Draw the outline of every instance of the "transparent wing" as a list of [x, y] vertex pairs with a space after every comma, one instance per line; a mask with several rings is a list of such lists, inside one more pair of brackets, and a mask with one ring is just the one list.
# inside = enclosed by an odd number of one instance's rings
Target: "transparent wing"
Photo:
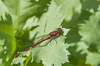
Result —
[[23, 45], [30, 46], [46, 38], [50, 36], [48, 35], [43, 35], [35, 38], [23, 40], [18, 43], [21, 43]]

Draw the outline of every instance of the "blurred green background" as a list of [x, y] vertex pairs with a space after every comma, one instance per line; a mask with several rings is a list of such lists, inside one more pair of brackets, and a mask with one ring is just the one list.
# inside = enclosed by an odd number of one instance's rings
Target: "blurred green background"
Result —
[[[3, 66], [54, 66], [52, 65], [57, 66], [100, 66], [100, 17], [99, 13], [100, 9], [100, 1], [98, 0], [0, 0], [0, 65]], [[47, 34], [57, 29], [59, 26], [62, 30], [63, 31], [61, 37], [56, 39], [57, 41], [57, 45], [53, 40], [50, 44], [54, 46], [40, 47], [33, 48], [26, 52], [19, 52], [21, 51], [28, 47], [28, 45], [23, 44], [19, 43], [20, 41], [28, 39], [32, 39], [32, 38]], [[18, 51], [21, 55], [20, 57], [16, 58], [14, 58], [14, 56]], [[26, 44], [29, 44], [27, 41]], [[42, 43], [45, 44], [46, 42]], [[53, 49], [48, 49], [51, 48]]]

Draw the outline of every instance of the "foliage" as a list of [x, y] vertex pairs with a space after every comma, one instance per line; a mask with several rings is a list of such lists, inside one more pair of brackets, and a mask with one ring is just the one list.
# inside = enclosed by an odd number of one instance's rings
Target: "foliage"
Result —
[[[3, 66], [49, 66], [95, 66], [100, 66], [100, 20], [100, 9], [99, 0], [53, 0], [0, 0], [0, 8], [1, 6], [0, 13], [0, 65]], [[43, 42], [39, 45], [38, 45], [33, 48], [31, 48], [27, 51], [24, 52], [22, 51], [36, 42], [38, 41], [33, 38], [35, 38], [40, 36], [42, 37], [46, 37], [41, 35], [47, 35], [48, 34], [53, 31], [57, 29], [55, 28], [59, 28], [59, 26], [62, 30], [62, 35], [49, 42], [49, 40]], [[18, 53], [19, 54], [21, 54], [16, 58], [14, 58], [14, 55]], [[24, 43], [24, 40], [26, 40], [29, 39], [29, 41], [25, 41]]]

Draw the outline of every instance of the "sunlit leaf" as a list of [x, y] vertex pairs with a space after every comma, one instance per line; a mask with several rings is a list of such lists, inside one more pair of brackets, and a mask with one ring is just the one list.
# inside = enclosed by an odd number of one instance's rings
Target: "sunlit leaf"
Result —
[[[64, 45], [65, 39], [64, 35], [63, 37], [59, 37], [56, 41], [57, 41], [57, 45], [56, 43], [53, 39], [47, 46], [39, 47], [38, 46], [30, 49], [29, 51], [25, 52], [18, 53], [20, 54], [21, 57], [21, 55], [24, 56], [29, 56], [30, 52], [32, 53], [32, 62], [37, 62], [38, 63], [42, 60], [43, 65], [50, 66], [54, 64], [56, 66], [61, 66], [62, 62], [63, 64], [68, 61], [68, 56], [66, 56], [70, 54], [69, 53], [66, 49], [69, 47], [67, 46], [69, 45], [65, 44]], [[64, 16], [62, 16], [58, 17], [57, 15], [61, 7], [61, 6], [57, 8], [52, 12], [52, 15], [50, 15], [47, 13], [48, 14], [47, 21], [42, 24], [37, 28], [35, 29], [40, 32], [37, 34], [41, 34], [40, 35], [44, 32], [47, 33], [52, 30], [59, 27], [62, 22], [64, 18]], [[12, 63], [13, 64], [15, 64], [16, 62], [15, 62], [16, 58], [15, 58]], [[44, 42], [41, 44], [45, 44], [48, 42]], [[41, 27], [44, 25], [45, 25], [45, 28]], [[66, 30], [68, 31], [65, 31], [66, 34], [69, 30]], [[20, 63], [18, 60], [17, 62], [18, 63]], [[39, 29], [40, 27], [41, 29], [42, 30]], [[36, 32], [34, 29], [33, 32], [35, 31]], [[52, 26], [51, 28], [49, 27]], [[25, 60], [24, 58], [23, 61]], [[53, 23], [55, 24], [52, 24]]]
[[11, 15], [13, 19], [12, 18], [13, 22], [12, 20], [13, 24], [14, 31], [15, 29], [20, 30], [24, 27], [24, 26], [26, 22], [27, 19], [35, 15], [39, 17], [43, 12], [47, 11], [48, 7], [47, 9], [48, 5], [46, 5], [50, 3], [50, 0], [45, 0], [47, 1], [43, 0], [36, 0], [38, 1], [34, 0], [3, 0], [4, 3], [7, 7], [9, 11], [9, 12]]
[[[86, 24], [82, 24], [82, 29], [81, 27], [79, 32], [80, 34], [83, 38], [81, 40], [85, 42], [89, 47], [87, 50], [88, 50], [87, 54], [87, 58], [85, 59], [87, 59], [87, 63], [89, 63], [93, 65], [98, 66], [100, 64], [99, 60], [100, 61], [99, 59], [100, 55], [100, 40], [99, 42], [100, 36], [100, 12], [98, 12], [94, 15], [90, 16], [89, 20], [85, 21]], [[92, 56], [92, 61], [91, 59]], [[84, 51], [84, 50], [83, 49], [83, 51]], [[95, 61], [95, 59], [96, 59], [96, 60]]]

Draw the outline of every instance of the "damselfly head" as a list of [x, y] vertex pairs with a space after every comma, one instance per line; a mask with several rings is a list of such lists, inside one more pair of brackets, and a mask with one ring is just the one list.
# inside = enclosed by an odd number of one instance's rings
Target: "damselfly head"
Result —
[[57, 30], [50, 33], [48, 34], [51, 36], [56, 36], [60, 35], [62, 31], [61, 28], [58, 28]]
[[58, 35], [60, 35], [62, 31], [61, 28], [58, 28], [57, 31]]

